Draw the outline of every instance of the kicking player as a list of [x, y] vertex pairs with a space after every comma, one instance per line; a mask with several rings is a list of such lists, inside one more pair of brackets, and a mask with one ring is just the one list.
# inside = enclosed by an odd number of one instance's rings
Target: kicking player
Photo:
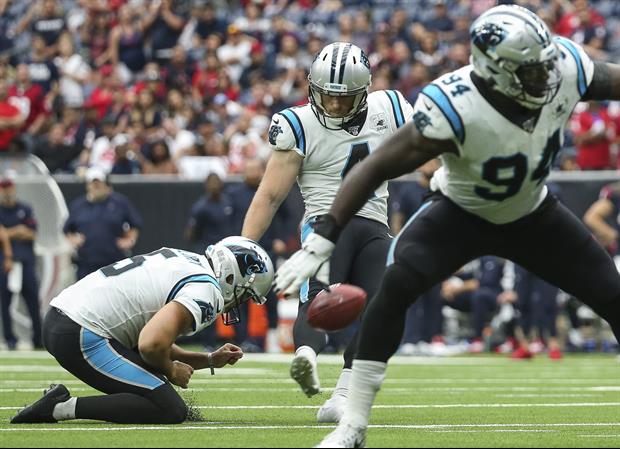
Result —
[[230, 237], [208, 248], [205, 256], [169, 248], [127, 259], [97, 271], [65, 290], [51, 302], [51, 308], [45, 319], [43, 329], [45, 346], [64, 369], [106, 396], [74, 398], [63, 384], [52, 386], [39, 401], [23, 410], [11, 420], [13, 424], [48, 423], [76, 419], [98, 420], [122, 424], [172, 424], [184, 422], [189, 409], [172, 385], [187, 389], [194, 370], [221, 368], [228, 364], [233, 365], [244, 356], [240, 348], [228, 344], [211, 354], [185, 351], [173, 344], [179, 336], [197, 333], [213, 323], [221, 314], [228, 325], [239, 321], [238, 306], [250, 300], [263, 305], [273, 279], [273, 266], [265, 251], [253, 241], [239, 237]]
[[[267, 229], [280, 205], [287, 196], [297, 179], [306, 208], [302, 232], [302, 242], [313, 233], [312, 225], [319, 216], [327, 213], [343, 180], [355, 165], [375, 151], [383, 141], [412, 118], [413, 107], [397, 91], [379, 91], [369, 94], [371, 74], [368, 58], [360, 48], [350, 43], [336, 42], [325, 47], [315, 58], [309, 73], [309, 105], [286, 109], [274, 115], [269, 134], [269, 142], [275, 150], [269, 162], [265, 176], [246, 216], [242, 235], [258, 241]], [[321, 273], [298, 288], [294, 296], [300, 297], [299, 314], [293, 331], [296, 353], [291, 366], [291, 375], [309, 398], [321, 392], [317, 369], [317, 355], [326, 347], [327, 335], [312, 328], [307, 321], [307, 311], [313, 298], [329, 283], [350, 283], [361, 287], [372, 297], [377, 291], [391, 241], [388, 225], [387, 210], [388, 188], [386, 182], [376, 187], [344, 231], [331, 260], [331, 271], [326, 265]], [[347, 394], [352, 363], [357, 347], [357, 334], [346, 349], [344, 368], [332, 397], [318, 412], [318, 422], [339, 422]]]
[[416, 103], [413, 124], [406, 125], [356, 168], [345, 181], [328, 215], [322, 216], [302, 248], [277, 273], [276, 288], [291, 295], [306, 278], [313, 275], [330, 256], [341, 231], [379, 184], [411, 171], [434, 157], [441, 156], [444, 166], [435, 175], [432, 185], [435, 193], [410, 220], [391, 247], [379, 293], [370, 304], [364, 318], [345, 413], [338, 428], [322, 442], [322, 447], [363, 447], [371, 408], [385, 376], [388, 361], [401, 341], [406, 310], [417, 297], [472, 259], [488, 254], [510, 259], [584, 302], [609, 323], [616, 337], [620, 337], [620, 277], [608, 253], [595, 241], [585, 225], [552, 196], [545, 185], [553, 160], [561, 148], [564, 128], [576, 103], [583, 100], [620, 100], [620, 66], [593, 62], [575, 42], [551, 35], [541, 18], [519, 6], [500, 6], [485, 12], [471, 27], [472, 64], [445, 75], [428, 85]]

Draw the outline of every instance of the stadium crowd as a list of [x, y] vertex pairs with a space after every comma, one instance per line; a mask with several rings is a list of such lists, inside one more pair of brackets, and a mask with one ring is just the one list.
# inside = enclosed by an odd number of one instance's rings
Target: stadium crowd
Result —
[[[440, 74], [469, 63], [468, 28], [473, 17], [495, 4], [496, 0], [242, 0], [238, 1], [180, 0], [0, 0], [0, 152], [30, 152], [40, 157], [53, 173], [84, 173], [86, 168], [94, 166], [112, 174], [178, 174], [191, 179], [204, 179], [208, 173], [241, 174], [248, 159], [268, 159], [270, 152], [267, 136], [270, 116], [280, 109], [307, 102], [307, 72], [315, 54], [324, 44], [338, 40], [354, 42], [368, 52], [373, 72], [373, 89], [397, 88], [413, 103], [425, 84]], [[557, 33], [581, 43], [595, 58], [612, 60], [620, 54], [620, 4], [610, 0], [526, 0], [517, 2], [540, 13]], [[560, 164], [566, 169], [617, 169], [620, 135], [620, 109], [619, 105], [582, 105], [575, 115], [567, 137], [568, 150]]]
[[[469, 63], [468, 30], [472, 19], [498, 2], [494, 0], [101, 0], [0, 0], [0, 152], [28, 152], [41, 158], [52, 173], [85, 175], [93, 167], [100, 175], [96, 180], [106, 182], [106, 175], [170, 175], [202, 181], [211, 173], [219, 175], [208, 179], [206, 195], [192, 210], [187, 239], [202, 245], [206, 239], [198, 223], [209, 223], [209, 211], [216, 211], [226, 234], [232, 199], [221, 191], [221, 178], [245, 174], [270, 157], [268, 131], [271, 115], [282, 109], [308, 102], [307, 73], [315, 54], [330, 41], [354, 41], [368, 53], [373, 73], [372, 90], [399, 89], [412, 104], [429, 80]], [[527, 277], [512, 266], [513, 283], [504, 279], [512, 276], [501, 261], [483, 260], [435, 290], [411, 311], [412, 328], [403, 343], [404, 353], [419, 353], [421, 343], [444, 349], [441, 330], [447, 327], [440, 310], [443, 306], [472, 313], [474, 324], [470, 350], [517, 348], [524, 337], [506, 325], [527, 329], [538, 327], [538, 336], [553, 341], [558, 310], [546, 305], [556, 302], [557, 291], [549, 293], [553, 300], [533, 299], [521, 317], [496, 315], [517, 301], [514, 290], [529, 288], [518, 280]], [[527, 0], [514, 2], [530, 8], [546, 19], [553, 30], [580, 43], [596, 59], [615, 61], [620, 55], [620, 2], [609, 0]], [[567, 130], [564, 153], [557, 167], [564, 170], [599, 170], [620, 168], [620, 104], [583, 103], [577, 109]], [[406, 202], [409, 191], [395, 192], [393, 224], [401, 222], [413, 212]], [[285, 254], [290, 232], [271, 238], [267, 249], [276, 256]], [[576, 315], [579, 307], [567, 302], [573, 330], [593, 321]], [[269, 327], [277, 326], [277, 312], [270, 310]], [[252, 185], [245, 192], [233, 192], [251, 199]], [[547, 322], [534, 323], [532, 316], [545, 316]]]

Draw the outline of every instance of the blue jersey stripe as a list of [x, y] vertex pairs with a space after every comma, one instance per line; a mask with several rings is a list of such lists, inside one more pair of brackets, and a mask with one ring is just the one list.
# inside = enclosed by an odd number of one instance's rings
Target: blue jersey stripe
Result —
[[153, 374], [125, 358], [115, 351], [108, 340], [86, 329], [82, 329], [80, 343], [83, 356], [89, 365], [105, 376], [126, 384], [152, 390], [164, 385], [163, 381]]
[[217, 289], [221, 291], [220, 283], [212, 276], [204, 273], [202, 274], [192, 275], [182, 279], [175, 286], [171, 291], [167, 299], [167, 303], [173, 300], [179, 292], [183, 287], [190, 283], [210, 283], [216, 286]]
[[298, 115], [290, 109], [287, 109], [280, 112], [280, 115], [284, 116], [287, 121], [293, 130], [296, 139], [297, 147], [302, 151], [305, 156], [306, 152], [306, 145], [305, 132], [301, 121]]
[[584, 96], [588, 88], [587, 84], [585, 71], [581, 57], [579, 52], [575, 46], [570, 40], [560, 37], [556, 37], [557, 41], [571, 54], [575, 61], [578, 69], [578, 91], [581, 97]]
[[419, 215], [429, 207], [433, 202], [431, 201], [421, 206], [420, 208], [409, 220], [398, 235], [392, 242], [389, 251], [387, 261], [387, 266], [393, 265], [395, 260], [395, 253], [396, 247], [400, 238], [406, 230], [415, 220]]
[[389, 98], [391, 103], [394, 115], [398, 129], [405, 123], [404, 115], [400, 101], [396, 92], [389, 90], [385, 91]]
[[465, 140], [465, 128], [461, 117], [452, 104], [449, 98], [440, 87], [434, 84], [430, 84], [423, 89], [422, 93], [431, 99], [439, 108], [448, 120], [456, 136], [461, 144], [463, 144]]
[[[301, 235], [301, 239], [302, 245], [308, 237], [314, 232], [312, 225], [315, 220], [311, 219], [303, 225]], [[302, 285], [300, 289], [300, 299], [301, 303], [306, 303], [309, 299], [309, 280], [306, 280]]]

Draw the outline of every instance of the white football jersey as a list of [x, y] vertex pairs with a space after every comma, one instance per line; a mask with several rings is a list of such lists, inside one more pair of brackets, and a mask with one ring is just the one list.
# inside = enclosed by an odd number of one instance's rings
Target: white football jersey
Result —
[[518, 220], [538, 208], [547, 195], [545, 181], [549, 174], [551, 166], [562, 146], [565, 126], [574, 108], [586, 92], [592, 80], [594, 69], [593, 62], [578, 45], [566, 39], [557, 37], [555, 41], [561, 51], [559, 66], [563, 79], [559, 92], [551, 103], [543, 107], [538, 118], [518, 126], [501, 113], [485, 99], [472, 80], [473, 66], [468, 66], [440, 77], [425, 88], [415, 104], [414, 113], [418, 127], [427, 138], [455, 141], [460, 155], [445, 154], [441, 157], [444, 166], [436, 172], [431, 185], [466, 210], [496, 224], [504, 224]]
[[187, 335], [192, 335], [211, 325], [223, 311], [224, 303], [219, 284], [209, 263], [204, 256], [175, 249], [163, 248], [150, 254], [133, 257], [96, 271], [65, 290], [52, 300], [50, 305], [60, 310], [79, 325], [104, 338], [117, 340], [129, 349], [137, 347], [140, 333], [152, 317], [171, 301], [175, 301], [187, 308], [194, 318], [193, 331]]
[[[305, 222], [314, 217], [328, 213], [344, 178], [353, 166], [379, 147], [384, 140], [413, 117], [413, 108], [398, 91], [375, 91], [368, 96], [368, 115], [356, 136], [345, 130], [330, 130], [321, 125], [310, 105], [286, 109], [273, 116], [269, 134], [270, 143], [276, 151], [295, 151], [305, 159], [297, 179], [306, 206]], [[386, 181], [375, 193], [357, 215], [383, 223], [387, 225], [387, 212], [388, 186]]]

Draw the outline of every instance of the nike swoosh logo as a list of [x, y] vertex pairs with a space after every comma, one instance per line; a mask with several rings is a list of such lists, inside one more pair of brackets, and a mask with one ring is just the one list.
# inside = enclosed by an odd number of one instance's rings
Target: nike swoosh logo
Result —
[[428, 110], [431, 110], [433, 107], [434, 106], [432, 102], [429, 104], [426, 99], [423, 99], [423, 102], [425, 106]]
[[277, 124], [275, 125], [279, 124], [279, 119], [275, 119], [273, 120], [274, 124]]

